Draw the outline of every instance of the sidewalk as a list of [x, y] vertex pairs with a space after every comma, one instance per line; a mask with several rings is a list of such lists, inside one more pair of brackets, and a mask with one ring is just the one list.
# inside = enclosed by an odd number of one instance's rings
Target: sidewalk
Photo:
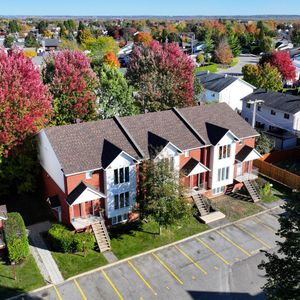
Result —
[[29, 226], [28, 227], [29, 232], [30, 250], [39, 268], [42, 275], [47, 283], [59, 284], [64, 281], [64, 280], [58, 268], [56, 263], [53, 258], [42, 237], [41, 238], [41, 233], [46, 231], [50, 228], [51, 224], [47, 221], [48, 222], [39, 223]]

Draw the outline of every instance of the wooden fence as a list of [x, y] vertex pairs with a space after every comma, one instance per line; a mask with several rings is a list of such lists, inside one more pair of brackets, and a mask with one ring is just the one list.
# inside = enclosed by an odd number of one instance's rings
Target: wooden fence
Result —
[[277, 181], [293, 189], [299, 189], [300, 185], [300, 176], [283, 169], [272, 164], [269, 162], [277, 162], [284, 159], [294, 157], [300, 153], [299, 147], [292, 152], [280, 151], [281, 153], [277, 152], [263, 156], [262, 158], [254, 161], [253, 165], [258, 168], [260, 173]]

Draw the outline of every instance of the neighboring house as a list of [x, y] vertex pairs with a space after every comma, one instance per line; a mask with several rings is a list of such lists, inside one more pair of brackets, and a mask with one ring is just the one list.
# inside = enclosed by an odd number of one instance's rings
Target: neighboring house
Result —
[[264, 131], [275, 139], [276, 143], [276, 149], [285, 149], [295, 147], [297, 142], [297, 136], [300, 137], [300, 96], [296, 96], [286, 93], [281, 93], [263, 89], [257, 89], [257, 90], [243, 99], [243, 107], [241, 115], [244, 119], [250, 123], [252, 123], [253, 111], [254, 105], [249, 103], [249, 101], [260, 100], [264, 102], [258, 105], [257, 105], [255, 121], [255, 126]]
[[45, 186], [45, 195], [60, 221], [67, 225], [72, 225], [76, 230], [80, 230], [89, 225], [89, 221], [96, 217], [100, 212], [104, 212], [107, 223], [112, 224], [120, 223], [131, 219], [135, 217], [132, 212], [136, 204], [140, 164], [145, 160], [151, 159], [155, 160], [168, 159], [174, 171], [183, 175], [183, 181], [192, 194], [193, 190], [203, 193], [208, 197], [223, 194], [227, 188], [240, 188], [245, 180], [256, 178], [252, 166], [252, 161], [260, 156], [254, 148], [257, 132], [225, 103], [220, 103], [149, 113], [133, 116], [47, 128], [40, 131], [38, 135], [39, 147], [39, 159], [43, 170], [42, 175]]
[[243, 80], [239, 78], [227, 75], [228, 74], [221, 74], [211, 73], [207, 71], [196, 73], [196, 76], [199, 80], [203, 86], [205, 90], [204, 95], [201, 100], [205, 102], [224, 102], [228, 104], [232, 109], [238, 112], [242, 111], [242, 103], [241, 99], [250, 94], [255, 90], [255, 87]]
[[45, 49], [45, 51], [50, 51], [57, 50], [60, 43], [60, 40], [58, 39], [44, 38], [46, 39], [41, 40], [40, 43], [43, 49]]
[[0, 205], [0, 251], [5, 248], [5, 244], [3, 234], [4, 224], [7, 219], [7, 212], [6, 205]]

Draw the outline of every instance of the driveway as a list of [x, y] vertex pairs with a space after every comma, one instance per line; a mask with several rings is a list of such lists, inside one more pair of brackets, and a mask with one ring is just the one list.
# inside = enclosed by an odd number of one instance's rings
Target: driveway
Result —
[[126, 260], [121, 261], [110, 266], [99, 269], [66, 281], [61, 284], [43, 289], [18, 298], [19, 299], [56, 299], [60, 300], [113, 299], [119, 300], [128, 299], [144, 300], [151, 299], [266, 299], [261, 288], [265, 281], [263, 271], [258, 270], [257, 266], [265, 256], [259, 250], [266, 249], [276, 252], [276, 242], [278, 238], [275, 233], [279, 227], [278, 215], [284, 211], [278, 207], [272, 210], [233, 224], [226, 225], [220, 229], [215, 229], [170, 246], [163, 247], [158, 250]]
[[216, 73], [225, 74], [236, 76], [242, 76], [242, 68], [247, 64], [257, 64], [260, 58], [259, 56], [255, 56], [250, 54], [243, 54], [238, 57], [239, 59], [239, 60], [238, 64], [233, 67], [229, 68], [225, 70], [221, 70]]

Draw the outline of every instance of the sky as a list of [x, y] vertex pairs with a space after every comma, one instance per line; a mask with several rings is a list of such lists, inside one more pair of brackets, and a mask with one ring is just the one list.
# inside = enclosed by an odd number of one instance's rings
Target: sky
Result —
[[139, 0], [53, 0], [0, 0], [0, 15], [74, 15], [78, 16], [82, 15], [86, 16], [91, 15], [105, 16], [148, 15], [166, 15], [170, 16], [189, 15], [255, 15], [278, 14], [300, 14], [300, 9], [299, 0], [215, 0], [211, 1], [207, 0], [151, 0], [147, 1]]

